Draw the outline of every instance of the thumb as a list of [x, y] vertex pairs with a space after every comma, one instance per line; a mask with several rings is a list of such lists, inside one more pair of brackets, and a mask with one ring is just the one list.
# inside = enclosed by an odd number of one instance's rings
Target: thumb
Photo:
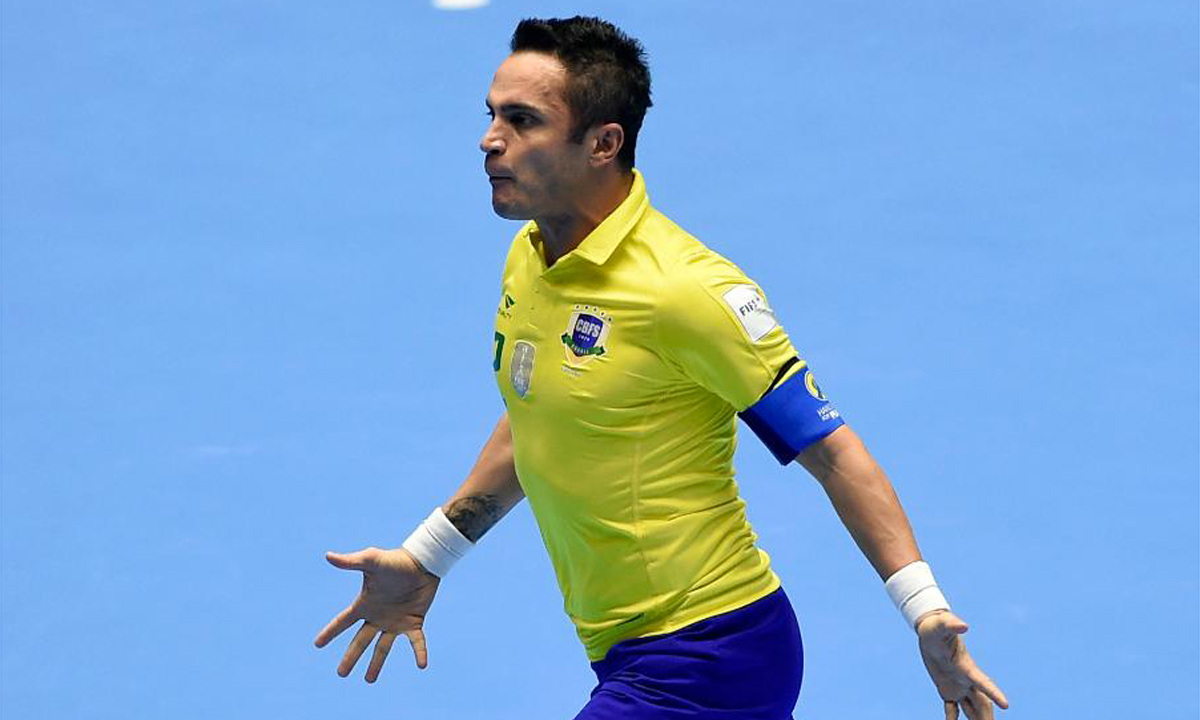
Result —
[[338, 568], [348, 570], [366, 570], [373, 566], [374, 554], [374, 548], [369, 548], [364, 550], [348, 553], [338, 553], [330, 551], [326, 553], [326, 558], [328, 562]]
[[956, 634], [962, 634], [968, 632], [969, 626], [960, 618], [951, 612], [947, 611], [946, 612], [936, 613], [934, 617], [940, 617], [942, 624], [942, 630]]

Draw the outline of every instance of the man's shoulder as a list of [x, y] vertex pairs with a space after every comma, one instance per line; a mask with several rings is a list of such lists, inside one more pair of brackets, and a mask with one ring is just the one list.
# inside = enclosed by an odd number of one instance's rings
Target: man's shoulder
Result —
[[697, 258], [712, 255], [719, 256], [699, 239], [660, 211], [651, 206], [643, 219], [634, 231], [634, 236], [655, 258], [666, 274], [673, 275], [687, 271], [687, 266]]
[[636, 263], [637, 275], [647, 296], [652, 298], [659, 326], [664, 328], [702, 325], [710, 319], [730, 288], [751, 283], [737, 266], [666, 216], [652, 207], [635, 231], [632, 262]]
[[722, 284], [729, 282], [749, 282], [744, 272], [732, 261], [706, 244], [662, 213], [651, 207], [646, 217], [637, 229], [639, 243], [655, 256], [658, 266], [662, 268], [665, 283], [669, 285]]

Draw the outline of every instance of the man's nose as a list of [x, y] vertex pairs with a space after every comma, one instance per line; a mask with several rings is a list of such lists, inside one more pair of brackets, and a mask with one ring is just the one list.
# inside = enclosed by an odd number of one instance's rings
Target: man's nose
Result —
[[487, 154], [501, 154], [504, 149], [504, 145], [503, 141], [498, 134], [493, 131], [493, 126], [489, 126], [482, 137], [479, 146], [481, 150]]

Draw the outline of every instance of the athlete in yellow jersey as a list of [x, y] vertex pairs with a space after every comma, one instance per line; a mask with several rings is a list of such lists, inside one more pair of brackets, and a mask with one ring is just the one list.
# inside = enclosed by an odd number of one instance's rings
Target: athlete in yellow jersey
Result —
[[318, 647], [363, 619], [337, 671], [344, 676], [378, 635], [366, 678], [374, 682], [398, 633], [410, 638], [420, 668], [427, 663], [422, 623], [439, 583], [454, 562], [521, 499], [528, 497], [561, 587], [565, 603], [599, 682], [576, 720], [788, 719], [800, 688], [802, 650], [796, 618], [764, 551], [756, 547], [732, 473], [738, 415], [784, 465], [797, 459], [821, 482], [838, 513], [919, 639], [922, 657], [951, 717], [961, 709], [973, 720], [993, 717], [992, 702], [1008, 707], [1003, 692], [974, 664], [959, 636], [967, 627], [951, 613], [920, 553], [888, 479], [823, 394], [772, 312], [762, 289], [651, 206], [643, 177], [634, 167], [635, 142], [649, 100], [649, 76], [640, 44], [601, 19], [523, 20], [512, 37], [512, 54], [497, 71], [486, 102], [493, 120], [481, 142], [495, 211], [503, 217], [530, 220], [515, 236], [507, 258], [496, 317], [492, 368], [507, 409], [463, 486], [397, 549], [328, 555], [335, 566], [365, 573], [360, 597], [317, 636]]
[[[760, 290], [727, 260], [715, 254], [650, 206], [642, 177], [635, 169], [627, 198], [572, 251], [547, 268], [543, 238], [533, 222], [517, 234], [507, 259], [495, 336], [495, 368], [511, 426], [516, 470], [536, 517], [559, 578], [567, 609], [593, 661], [602, 659], [613, 642], [627, 638], [670, 631], [757, 600], [780, 586], [764, 552], [756, 548], [733, 477], [736, 413], [756, 403], [773, 384], [805, 370], [783, 329], [777, 324]], [[814, 412], [812, 418], [825, 435], [842, 423], [831, 408], [825, 422]]]

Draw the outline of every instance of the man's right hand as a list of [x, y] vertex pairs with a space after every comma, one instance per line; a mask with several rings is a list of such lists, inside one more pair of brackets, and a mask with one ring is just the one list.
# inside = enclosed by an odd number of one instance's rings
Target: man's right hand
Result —
[[323, 647], [360, 619], [364, 621], [349, 646], [337, 670], [339, 676], [346, 677], [375, 637], [380, 634], [364, 679], [368, 682], [375, 682], [397, 635], [407, 635], [413, 649], [417, 666], [422, 669], [427, 666], [427, 650], [422, 625], [440, 582], [438, 577], [428, 572], [404, 549], [382, 550], [375, 547], [347, 554], [328, 552], [325, 558], [336, 567], [347, 570], [357, 570], [363, 573], [362, 589], [354, 602], [331, 621], [315, 638], [316, 647]]

